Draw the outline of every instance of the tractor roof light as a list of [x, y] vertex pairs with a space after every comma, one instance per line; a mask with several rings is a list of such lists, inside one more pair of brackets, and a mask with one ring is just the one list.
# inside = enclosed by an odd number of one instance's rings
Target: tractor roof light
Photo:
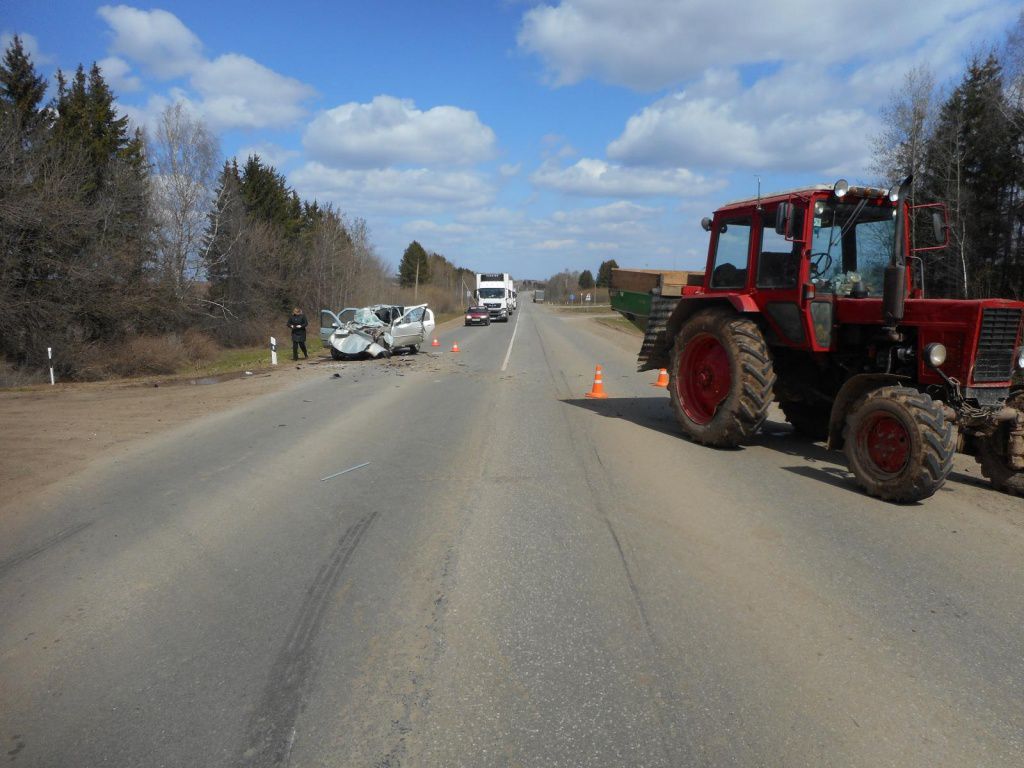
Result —
[[888, 199], [892, 202], [896, 202], [899, 198], [899, 189], [900, 185], [898, 183], [889, 188], [887, 195]]
[[1017, 350], [1015, 361], [1015, 365], [1018, 371], [1024, 371], [1024, 345]]
[[833, 189], [834, 194], [839, 200], [846, 196], [849, 191], [850, 185], [846, 179], [840, 179], [835, 182]]
[[946, 362], [947, 356], [947, 350], [944, 344], [935, 342], [927, 345], [924, 349], [924, 359], [927, 365], [934, 369], [938, 369]]

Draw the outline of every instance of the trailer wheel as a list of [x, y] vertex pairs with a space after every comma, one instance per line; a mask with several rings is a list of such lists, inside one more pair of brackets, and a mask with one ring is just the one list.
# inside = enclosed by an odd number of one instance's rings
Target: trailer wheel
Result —
[[911, 502], [930, 497], [942, 486], [951, 469], [955, 446], [955, 429], [945, 419], [941, 405], [927, 395], [907, 387], [885, 386], [868, 392], [855, 403], [847, 416], [844, 432], [844, 448], [851, 471], [869, 495], [896, 502]]
[[[981, 474], [988, 479], [993, 487], [1001, 492], [1024, 496], [1024, 471], [1015, 469], [1009, 465], [1007, 451], [1011, 422], [1004, 422], [991, 436], [977, 439], [977, 448], [976, 459], [980, 464]], [[1024, 413], [1024, 390], [1008, 398], [1007, 405]]]
[[671, 353], [669, 390], [672, 409], [684, 433], [696, 442], [717, 447], [734, 447], [750, 438], [765, 420], [771, 402], [775, 375], [769, 350], [761, 331], [753, 320], [722, 310], [706, 310], [693, 316], [682, 328], [677, 336]]
[[787, 422], [793, 426], [795, 433], [816, 441], [825, 440], [828, 434], [830, 411], [827, 407], [817, 406], [802, 402], [788, 402], [780, 402], [780, 407], [784, 414]]

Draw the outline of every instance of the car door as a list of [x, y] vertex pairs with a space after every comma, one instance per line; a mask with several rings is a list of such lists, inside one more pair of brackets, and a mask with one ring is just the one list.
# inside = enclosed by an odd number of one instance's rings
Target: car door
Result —
[[341, 323], [337, 314], [330, 310], [320, 309], [320, 329], [319, 334], [324, 348], [328, 348], [330, 337], [334, 330], [339, 327]]
[[408, 346], [422, 343], [424, 339], [424, 333], [423, 328], [426, 309], [425, 305], [409, 308], [393, 325], [392, 334], [395, 339], [394, 346]]
[[329, 340], [334, 330], [344, 324], [353, 321], [356, 309], [354, 308], [346, 308], [337, 313], [324, 309], [320, 310], [320, 336], [323, 346], [326, 348], [330, 346]]
[[435, 324], [434, 313], [429, 308], [425, 308], [423, 322], [423, 341], [434, 332]]

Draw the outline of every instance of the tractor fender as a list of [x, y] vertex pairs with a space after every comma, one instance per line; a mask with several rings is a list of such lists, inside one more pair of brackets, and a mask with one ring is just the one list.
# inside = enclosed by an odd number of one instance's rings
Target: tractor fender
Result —
[[869, 391], [885, 386], [899, 384], [909, 381], [910, 377], [891, 374], [870, 373], [856, 375], [847, 380], [840, 389], [833, 403], [829, 422], [828, 439], [828, 449], [842, 449], [844, 444], [843, 437], [843, 429], [848, 411], [859, 398]]
[[667, 337], [670, 346], [684, 324], [692, 315], [704, 309], [715, 307], [731, 307], [736, 313], [759, 313], [759, 308], [751, 296], [741, 294], [713, 295], [701, 294], [703, 295], [682, 296], [666, 323]]

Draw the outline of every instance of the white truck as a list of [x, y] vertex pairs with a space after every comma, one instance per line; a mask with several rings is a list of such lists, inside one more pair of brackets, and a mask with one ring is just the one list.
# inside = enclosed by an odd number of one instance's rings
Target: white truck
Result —
[[487, 307], [492, 320], [507, 322], [515, 307], [513, 301], [513, 288], [514, 284], [508, 273], [477, 273], [476, 278], [476, 288], [475, 295], [478, 303]]

